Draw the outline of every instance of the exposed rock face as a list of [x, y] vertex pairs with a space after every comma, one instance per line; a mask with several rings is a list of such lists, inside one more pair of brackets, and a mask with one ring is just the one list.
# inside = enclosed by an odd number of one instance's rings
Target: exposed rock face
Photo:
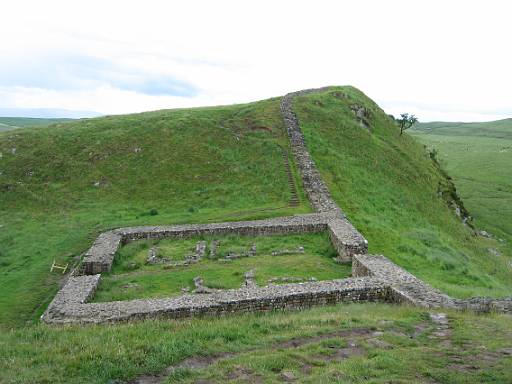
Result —
[[354, 104], [350, 106], [350, 107], [361, 127], [364, 128], [369, 129], [370, 127], [370, 119], [371, 115], [369, 110], [363, 106], [361, 106], [357, 104]]

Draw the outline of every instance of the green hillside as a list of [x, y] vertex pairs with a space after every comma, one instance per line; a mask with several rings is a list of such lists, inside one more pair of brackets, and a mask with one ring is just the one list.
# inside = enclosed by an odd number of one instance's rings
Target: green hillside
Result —
[[19, 128], [31, 127], [42, 126], [47, 126], [53, 124], [67, 122], [71, 120], [66, 118], [36, 118], [14, 117], [0, 117], [0, 132], [14, 129]]
[[498, 242], [493, 247], [503, 254], [509, 256], [509, 261], [512, 253], [512, 119], [507, 119], [492, 122], [474, 123], [445, 123], [441, 122], [417, 124], [411, 132], [414, 136], [429, 148], [438, 152], [437, 157], [443, 166], [454, 179], [460, 194], [474, 219], [474, 224], [481, 230], [487, 230]]
[[4, 153], [0, 161], [0, 226], [0, 266], [2, 294], [0, 298], [0, 322], [16, 323], [37, 318], [57, 290], [58, 276], [48, 273], [52, 261], [71, 262], [83, 252], [100, 232], [113, 227], [133, 225], [236, 220], [274, 216], [310, 211], [303, 197], [301, 206], [289, 208], [290, 191], [283, 163], [282, 150], [289, 146], [279, 111], [279, 98], [248, 105], [163, 111], [76, 121], [47, 128], [23, 129], [13, 135], [7, 132], [0, 135], [0, 152]]
[[[290, 195], [281, 150], [290, 147], [279, 113], [279, 98], [251, 104], [234, 106], [162, 111], [75, 121], [46, 128], [25, 129], [14, 135], [0, 134], [1, 170], [0, 181], [1, 201], [0, 264], [4, 294], [0, 298], [0, 321], [12, 323], [34, 319], [40, 314], [56, 290], [58, 277], [48, 272], [52, 260], [70, 262], [76, 259], [99, 233], [109, 228], [128, 225], [236, 220], [274, 216], [310, 211], [302, 196], [302, 206], [292, 208], [287, 205]], [[487, 251], [491, 241], [475, 238], [438, 196], [438, 185], [445, 182], [421, 146], [408, 136], [398, 137], [392, 121], [370, 100], [354, 88], [347, 87], [299, 98], [296, 107], [310, 149], [335, 198], [370, 242], [371, 252], [385, 254], [393, 260], [448, 293], [458, 296], [485, 295], [506, 295], [512, 285], [510, 267], [504, 258], [490, 258]], [[356, 104], [368, 108], [370, 129], [361, 127], [350, 107]]]
[[[51, 126], [0, 133], [0, 342], [0, 383], [120, 383], [142, 374], [156, 374], [187, 358], [209, 360], [202, 369], [182, 368], [162, 379], [162, 383], [273, 382], [287, 381], [285, 373], [291, 370], [296, 382], [324, 383], [335, 382], [416, 382], [429, 383], [506, 382], [510, 377], [510, 316], [449, 312], [450, 329], [443, 334], [425, 309], [376, 304], [339, 305], [294, 312], [238, 315], [215, 319], [156, 320], [119, 324], [55, 327], [36, 321], [58, 289], [62, 275], [48, 272], [52, 261], [75, 263], [100, 232], [121, 226], [246, 220], [312, 212], [301, 187], [280, 113], [280, 97], [249, 104], [203, 108], [169, 110], [73, 121]], [[353, 87], [333, 87], [326, 91], [297, 98], [295, 107], [308, 147], [335, 200], [369, 241], [370, 252], [383, 254], [436, 287], [456, 297], [511, 295], [512, 267], [508, 256], [490, 256], [488, 249], [500, 246], [496, 240], [479, 237], [453, 213], [449, 182], [422, 145], [406, 133], [401, 137], [393, 121], [370, 99]], [[176, 291], [183, 286], [146, 266], [127, 276], [150, 244], [142, 242], [123, 248], [112, 273], [100, 289], [97, 300], [134, 298], [128, 284], [137, 284], [144, 297], [162, 296], [165, 290]], [[331, 248], [323, 234], [281, 240], [277, 237], [259, 239], [258, 248], [270, 250], [281, 244], [313, 246], [315, 250], [307, 260], [283, 257], [279, 266], [261, 259], [262, 278], [290, 273], [306, 278], [317, 273], [319, 279], [348, 274], [348, 267], [334, 265]], [[224, 274], [227, 286], [237, 286], [242, 272], [258, 263], [257, 258], [233, 263], [230, 271], [210, 269], [209, 274]], [[290, 205], [291, 193], [282, 153], [288, 154], [298, 189], [300, 205]], [[160, 247], [190, 248], [192, 243], [160, 243]], [[228, 239], [234, 247], [248, 244], [236, 237]]]
[[[399, 136], [394, 122], [374, 103], [359, 91], [353, 88], [344, 88], [340, 93], [330, 92], [303, 97], [295, 104], [308, 146], [335, 199], [355, 225], [368, 239], [371, 253], [383, 253], [397, 263], [438, 288], [455, 296], [491, 295], [510, 295], [512, 268], [509, 257], [491, 257], [487, 248], [497, 246], [495, 241], [488, 241], [475, 237], [471, 229], [461, 224], [461, 220], [447, 206], [447, 202], [438, 195], [446, 189], [446, 180], [423, 147], [408, 135]], [[353, 105], [366, 108], [369, 128], [363, 126], [354, 119]]]

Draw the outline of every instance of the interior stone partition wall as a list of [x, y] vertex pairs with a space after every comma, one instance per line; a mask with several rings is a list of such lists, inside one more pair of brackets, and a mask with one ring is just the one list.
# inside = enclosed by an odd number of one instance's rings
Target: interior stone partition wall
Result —
[[[309, 153], [296, 115], [293, 111], [293, 99], [297, 96], [330, 89], [323, 88], [290, 93], [282, 98], [281, 110], [293, 153], [302, 178], [304, 189], [312, 207], [317, 213], [261, 220], [210, 224], [196, 224], [161, 226], [146, 226], [115, 229], [101, 234], [86, 253], [81, 265], [56, 295], [42, 316], [43, 322], [60, 324], [67, 323], [99, 323], [153, 317], [177, 318], [200, 315], [218, 315], [239, 312], [267, 311], [286, 308], [299, 309], [313, 306], [343, 302], [379, 301], [395, 303], [405, 303], [427, 308], [438, 307], [473, 310], [482, 312], [497, 311], [512, 313], [512, 299], [475, 298], [464, 300], [454, 299], [440, 292], [381, 255], [368, 255], [368, 242], [348, 220], [332, 198]], [[185, 238], [194, 236], [235, 234], [251, 236], [316, 232], [327, 231], [341, 261], [352, 261], [352, 278], [337, 280], [251, 287], [200, 294], [184, 294], [179, 297], [95, 303], [89, 303], [101, 279], [101, 273], [110, 271], [116, 252], [123, 243], [144, 239]]]

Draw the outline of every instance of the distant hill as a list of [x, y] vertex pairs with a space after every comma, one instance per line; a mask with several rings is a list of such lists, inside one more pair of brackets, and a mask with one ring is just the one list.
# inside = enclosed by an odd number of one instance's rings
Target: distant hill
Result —
[[493, 237], [499, 239], [498, 252], [512, 257], [512, 118], [502, 120], [487, 122], [463, 123], [442, 122], [420, 123], [414, 126], [409, 132], [433, 151], [437, 151], [437, 158], [453, 178], [458, 190], [471, 214], [475, 218], [474, 222], [476, 226], [491, 233]]
[[97, 117], [103, 115], [97, 112], [91, 111], [69, 110], [65, 109], [49, 108], [7, 108], [3, 107], [5, 108], [0, 108], [0, 116], [3, 117], [7, 116], [12, 117], [42, 118], [73, 118], [71, 119], [84, 118]]
[[439, 135], [458, 136], [476, 136], [491, 137], [507, 139], [512, 139], [512, 118], [508, 118], [506, 119], [488, 122], [472, 122], [468, 123], [460, 122], [438, 122], [418, 123], [412, 128], [410, 132], [422, 133]]
[[42, 126], [47, 126], [51, 124], [65, 122], [70, 121], [73, 119], [65, 118], [38, 118], [16, 117], [0, 117], [0, 132], [3, 131], [10, 130], [18, 128]]

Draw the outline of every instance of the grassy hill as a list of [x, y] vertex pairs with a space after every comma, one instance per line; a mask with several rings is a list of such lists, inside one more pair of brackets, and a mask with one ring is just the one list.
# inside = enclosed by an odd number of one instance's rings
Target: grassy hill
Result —
[[[505, 382], [510, 372], [509, 360], [475, 360], [476, 371], [452, 369], [444, 361], [487, 349], [498, 356], [512, 330], [506, 316], [450, 313], [453, 337], [448, 345], [428, 336], [435, 327], [425, 310], [368, 304], [319, 308], [298, 313], [250, 314], [221, 319], [170, 321], [159, 320], [127, 324], [58, 328], [35, 323], [58, 288], [61, 275], [48, 272], [52, 261], [75, 262], [101, 231], [119, 226], [243, 220], [310, 212], [291, 157], [292, 172], [298, 182], [300, 206], [290, 207], [290, 192], [281, 151], [289, 151], [289, 144], [279, 110], [279, 97], [250, 104], [204, 108], [172, 110], [73, 121], [57, 125], [0, 133], [0, 322], [5, 331], [0, 333], [0, 382], [108, 382], [117, 378], [126, 379], [145, 373], [156, 373], [186, 357], [230, 352], [236, 355], [204, 372], [178, 371], [169, 382], [193, 382], [200, 379], [234, 381], [257, 376], [269, 382], [281, 381], [280, 372], [287, 367], [303, 382], [362, 382], [365, 377], [381, 383], [391, 379], [427, 382]], [[463, 225], [448, 204], [449, 197], [442, 193], [449, 184], [423, 147], [407, 134], [399, 138], [396, 126], [375, 103], [353, 87], [336, 87], [322, 93], [299, 97], [295, 106], [309, 148], [336, 201], [368, 240], [372, 253], [382, 253], [445, 292], [462, 297], [477, 295], [508, 296], [512, 286], [510, 258], [490, 256], [486, 248], [499, 246], [495, 240], [475, 237], [471, 228]], [[335, 335], [341, 330], [357, 333], [380, 331], [385, 343], [375, 347], [365, 338], [354, 357], [343, 361], [322, 358], [348, 341]], [[271, 346], [294, 338], [311, 336], [331, 331], [332, 338], [319, 339], [303, 350]], [[157, 279], [138, 283], [159, 289], [170, 285]], [[364, 121], [360, 122], [354, 110], [363, 110]], [[309, 374], [298, 369], [308, 361]]]
[[14, 129], [19, 128], [31, 127], [42, 126], [47, 126], [53, 124], [67, 122], [71, 120], [66, 118], [36, 118], [14, 117], [0, 117], [0, 132]]
[[[510, 295], [512, 270], [509, 257], [490, 255], [487, 248], [499, 246], [496, 241], [486, 241], [475, 236], [471, 229], [461, 224], [461, 220], [447, 206], [447, 201], [438, 195], [447, 189], [446, 179], [421, 145], [409, 135], [399, 136], [394, 123], [379, 107], [359, 91], [353, 88], [345, 88], [339, 92], [334, 91], [302, 97], [295, 105], [310, 150], [335, 199], [355, 225], [369, 240], [370, 252], [384, 254], [400, 265], [438, 288], [455, 296], [462, 297], [476, 295]], [[354, 104], [366, 109], [368, 128], [354, 119]]]
[[288, 207], [290, 192], [283, 164], [282, 149], [289, 146], [279, 112], [279, 99], [273, 99], [249, 105], [164, 111], [77, 121], [46, 128], [29, 128], [10, 133], [0, 134], [0, 152], [4, 153], [0, 161], [0, 209], [1, 213], [0, 254], [1, 287], [4, 294], [0, 296], [0, 322], [16, 323], [37, 318], [57, 289], [58, 276], [49, 274], [49, 267], [54, 259], [70, 263], [85, 250], [99, 233], [109, 228], [128, 225], [238, 220], [282, 215], [310, 211], [306, 204], [293, 208]]
[[501, 239], [495, 248], [505, 255], [512, 256], [512, 119], [506, 119], [492, 122], [474, 123], [447, 123], [439, 122], [418, 124], [410, 131], [414, 136], [428, 147], [437, 151], [437, 157], [443, 166], [453, 178], [462, 197], [474, 220], [475, 225], [480, 229], [489, 232], [497, 239]]

